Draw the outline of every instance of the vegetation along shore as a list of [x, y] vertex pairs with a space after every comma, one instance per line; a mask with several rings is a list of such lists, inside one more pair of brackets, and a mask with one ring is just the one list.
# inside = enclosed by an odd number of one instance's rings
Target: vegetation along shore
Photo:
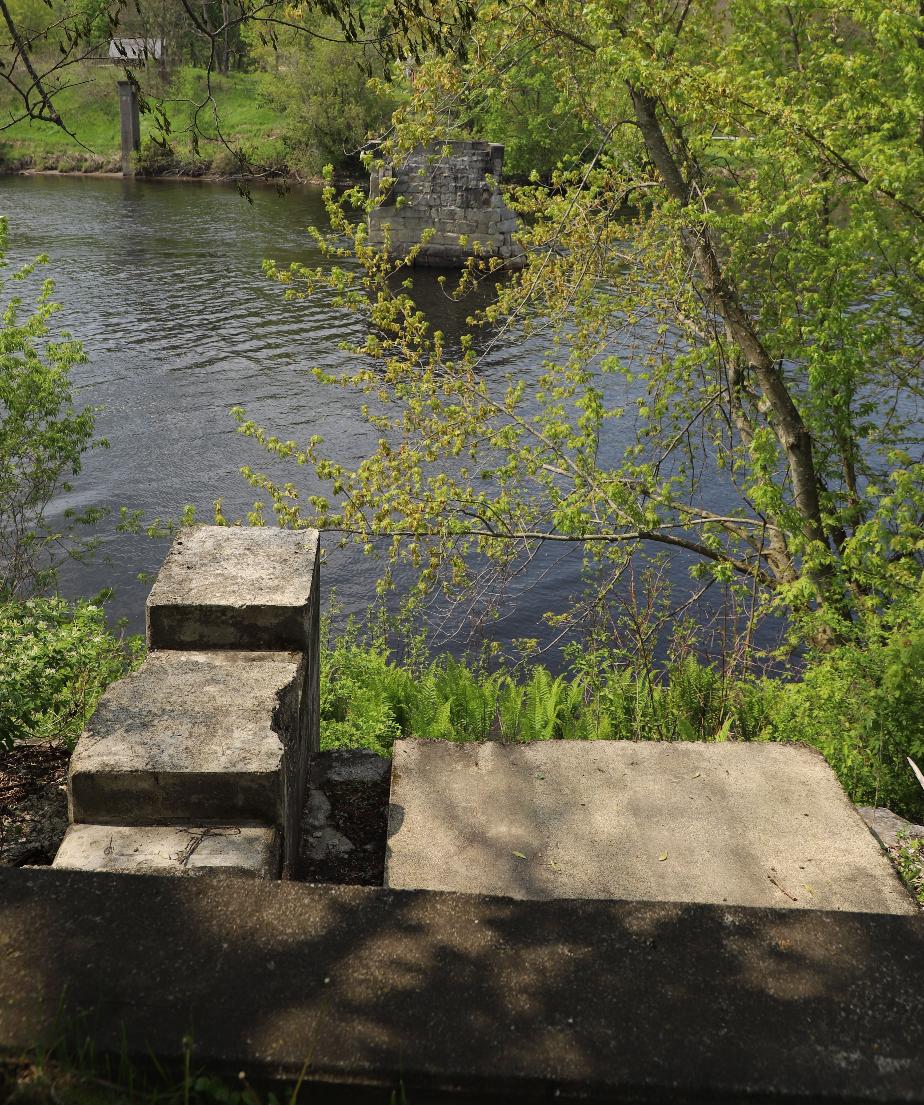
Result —
[[[582, 588], [553, 590], [542, 625], [572, 646], [554, 670], [524, 641], [520, 656], [495, 652], [461, 662], [425, 651], [397, 666], [384, 639], [361, 628], [328, 646], [323, 702], [326, 743], [386, 750], [398, 734], [464, 739], [589, 738], [805, 741], [823, 752], [852, 799], [919, 818], [921, 791], [908, 760], [924, 761], [924, 463], [921, 452], [924, 255], [924, 96], [919, 5], [869, 2], [848, 10], [822, 0], [711, 5], [479, 4], [274, 7], [190, 16], [184, 3], [153, 13], [77, 15], [18, 0], [11, 15], [11, 58], [39, 63], [24, 93], [15, 65], [3, 95], [2, 163], [10, 170], [107, 172], [116, 166], [119, 76], [133, 80], [144, 111], [137, 172], [155, 175], [313, 179], [374, 173], [381, 185], [397, 161], [425, 145], [437, 160], [460, 138], [504, 144], [506, 184], [484, 180], [484, 208], [503, 203], [515, 217], [518, 266], [474, 248], [455, 281], [436, 284], [462, 320], [451, 336], [419, 307], [414, 247], [400, 256], [369, 247], [369, 214], [390, 188], [325, 190], [327, 224], [312, 227], [313, 260], [264, 261], [292, 308], [319, 301], [346, 323], [329, 358], [312, 366], [311, 382], [354, 404], [363, 448], [308, 431], [297, 441], [249, 410], [246, 396], [232, 411], [251, 458], [240, 470], [259, 498], [246, 520], [322, 529], [326, 537], [383, 557], [380, 588], [419, 605], [436, 597], [490, 626], [496, 598], [560, 552], [579, 558]], [[56, 328], [51, 288], [37, 289], [24, 322], [22, 290], [38, 274], [29, 265], [8, 295], [2, 387], [8, 530], [0, 586], [7, 626], [5, 744], [46, 732], [67, 743], [97, 690], [118, 671], [109, 643], [88, 655], [85, 694], [73, 704], [41, 652], [58, 631], [105, 640], [87, 606], [41, 608], [56, 584], [44, 555], [72, 545], [45, 513], [94, 443], [93, 416], [76, 402], [71, 376], [84, 352]], [[118, 32], [161, 45], [133, 69], [92, 54]], [[721, 594], [727, 633], [719, 656], [704, 648], [704, 600]], [[653, 583], [666, 560], [684, 567], [690, 589], [666, 598]], [[490, 360], [502, 337], [515, 349], [544, 343], [532, 363]], [[774, 620], [784, 628], [771, 649], [759, 629]], [[54, 50], [68, 58], [65, 81]]]

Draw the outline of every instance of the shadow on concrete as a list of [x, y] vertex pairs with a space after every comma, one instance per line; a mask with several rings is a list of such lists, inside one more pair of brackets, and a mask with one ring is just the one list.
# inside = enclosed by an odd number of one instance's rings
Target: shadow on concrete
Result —
[[362, 1088], [378, 1101], [402, 1085], [411, 1104], [451, 1097], [462, 1100], [723, 1101], [924, 1101], [924, 1002], [924, 919], [913, 917], [646, 903], [586, 901], [529, 902], [454, 894], [211, 879], [179, 879], [42, 870], [0, 872], [0, 1045], [6, 1050], [34, 1047], [68, 1024], [81, 1024], [99, 1050], [177, 1058], [187, 1032], [194, 1038], [194, 1056], [212, 1073], [246, 1070], [251, 1077], [295, 1076], [309, 1058], [310, 1100], [359, 1099]]

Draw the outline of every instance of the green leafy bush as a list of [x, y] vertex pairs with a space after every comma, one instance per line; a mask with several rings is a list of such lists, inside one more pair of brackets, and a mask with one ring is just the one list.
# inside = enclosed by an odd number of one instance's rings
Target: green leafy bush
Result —
[[801, 740], [819, 749], [833, 767], [851, 798], [859, 804], [885, 805], [901, 815], [916, 819], [924, 808], [924, 797], [906, 761], [909, 756], [918, 762], [924, 759], [924, 589], [913, 599], [891, 611], [888, 621], [863, 634], [859, 639], [813, 659], [799, 682], [782, 684], [772, 722], [765, 735], [774, 740]]
[[[74, 743], [106, 685], [129, 669], [141, 652], [138, 641], [123, 642], [108, 631], [101, 606], [87, 602], [68, 603], [58, 598], [28, 597], [55, 586], [57, 566], [63, 556], [83, 558], [96, 544], [80, 536], [78, 526], [98, 520], [102, 513], [92, 508], [79, 517], [70, 511], [53, 527], [45, 517], [53, 497], [68, 489], [67, 477], [79, 474], [84, 455], [94, 444], [94, 410], [74, 406], [71, 369], [85, 359], [81, 345], [53, 327], [53, 317], [60, 307], [52, 301], [53, 282], [43, 279], [27, 307], [25, 289], [46, 258], [42, 256], [0, 278], [3, 301], [0, 334], [0, 748], [10, 749], [15, 742], [29, 737]], [[6, 268], [7, 220], [0, 217], [0, 271]]]
[[342, 636], [322, 650], [321, 681], [321, 748], [365, 747], [381, 755], [389, 755], [394, 740], [406, 735], [453, 740], [484, 740], [489, 738], [496, 714], [500, 677], [480, 675], [448, 656], [423, 665], [403, 667], [394, 663], [380, 634], [362, 637], [353, 623]]
[[[82, 347], [65, 333], [54, 331], [53, 317], [60, 307], [51, 300], [53, 282], [45, 278], [33, 292], [31, 306], [24, 303], [25, 286], [48, 258], [43, 255], [9, 274], [0, 275], [2, 326], [0, 333], [0, 599], [23, 596], [54, 584], [56, 563], [63, 555], [81, 556], [91, 544], [79, 538], [75, 527], [98, 518], [99, 512], [91, 510], [77, 518], [69, 511], [56, 527], [50, 526], [45, 515], [54, 496], [69, 489], [68, 477], [79, 474], [84, 454], [98, 442], [94, 442], [94, 410], [75, 408], [70, 371], [85, 359]], [[0, 274], [7, 266], [7, 219], [0, 216]]]
[[343, 635], [322, 649], [321, 711], [322, 747], [365, 747], [387, 756], [395, 739], [405, 736], [463, 741], [495, 739], [520, 742], [555, 739], [754, 739], [764, 731], [778, 688], [770, 681], [732, 680], [711, 667], [689, 659], [671, 666], [657, 678], [630, 670], [619, 655], [599, 654], [591, 663], [585, 656], [566, 673], [555, 676], [540, 664], [491, 673], [444, 655], [430, 660], [418, 647], [406, 667], [394, 662], [382, 631], [370, 628], [364, 635], [352, 623]]
[[367, 70], [378, 68], [372, 47], [321, 39], [299, 41], [294, 61], [283, 82], [275, 75], [264, 76], [266, 94], [279, 112], [279, 129], [283, 135], [288, 166], [310, 177], [319, 177], [326, 164], [354, 172], [360, 172], [359, 152], [370, 137], [379, 134], [386, 128], [395, 102], [393, 92], [382, 87], [369, 87]]
[[15, 742], [27, 738], [49, 739], [73, 746], [107, 685], [139, 663], [144, 649], [140, 638], [119, 639], [108, 630], [102, 606], [83, 601], [72, 604], [58, 598], [32, 598], [22, 602], [0, 602], [0, 748], [11, 748]]
[[904, 833], [899, 833], [897, 849], [894, 856], [899, 873], [903, 881], [919, 904], [924, 908], [924, 839], [911, 837]]

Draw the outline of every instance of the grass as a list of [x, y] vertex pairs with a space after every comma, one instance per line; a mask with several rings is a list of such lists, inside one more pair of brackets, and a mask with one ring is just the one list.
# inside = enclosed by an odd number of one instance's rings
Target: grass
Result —
[[[101, 77], [62, 92], [58, 104], [62, 115], [74, 129], [79, 142], [52, 125], [30, 121], [21, 121], [0, 133], [0, 153], [5, 164], [31, 156], [39, 167], [50, 158], [65, 156], [84, 158], [88, 152], [80, 143], [101, 158], [111, 160], [119, 157], [119, 109], [115, 81], [111, 79], [111, 89]], [[0, 101], [0, 116], [6, 122], [15, 110], [15, 102], [6, 94]]]
[[197, 1068], [187, 1049], [182, 1071], [169, 1072], [152, 1057], [143, 1067], [122, 1056], [98, 1055], [89, 1041], [75, 1052], [58, 1045], [49, 1053], [35, 1052], [15, 1058], [0, 1058], [0, 1100], [11, 1105], [171, 1105], [298, 1105], [303, 1086], [301, 1078], [291, 1086], [281, 1083], [274, 1090], [252, 1084], [246, 1077], [218, 1077]]
[[[264, 75], [257, 73], [234, 73], [226, 76], [212, 75], [211, 90], [220, 119], [221, 133], [230, 146], [243, 148], [251, 159], [262, 165], [281, 165], [284, 155], [284, 121], [264, 94]], [[174, 129], [170, 141], [181, 154], [194, 152], [190, 139], [191, 125], [195, 116], [201, 133], [200, 152], [202, 156], [210, 159], [226, 152], [220, 142], [213, 106], [206, 102], [209, 93], [204, 71], [186, 67], [176, 71], [172, 78], [164, 103]], [[205, 102], [207, 107], [196, 110]]]
[[[68, 71], [70, 79], [79, 83], [62, 91], [55, 103], [75, 138], [55, 126], [22, 120], [0, 133], [0, 164], [8, 166], [29, 162], [34, 168], [79, 171], [117, 170], [120, 158], [119, 104], [116, 83], [122, 72], [116, 67], [82, 65]], [[281, 166], [285, 157], [280, 117], [262, 93], [262, 77], [254, 73], [236, 73], [212, 78], [212, 91], [220, 112], [222, 132], [231, 146], [244, 148], [250, 158], [262, 165]], [[174, 71], [166, 88], [153, 76], [145, 80], [152, 99], [163, 101], [171, 121], [170, 143], [181, 166], [226, 172], [234, 166], [224, 147], [218, 142], [213, 114], [208, 107], [199, 113], [199, 126], [205, 137], [196, 151], [189, 135], [194, 103], [202, 103], [208, 96], [204, 71], [186, 67]], [[0, 119], [9, 119], [17, 104], [4, 92], [0, 96]], [[141, 115], [142, 145], [149, 141], [155, 129], [151, 115]]]

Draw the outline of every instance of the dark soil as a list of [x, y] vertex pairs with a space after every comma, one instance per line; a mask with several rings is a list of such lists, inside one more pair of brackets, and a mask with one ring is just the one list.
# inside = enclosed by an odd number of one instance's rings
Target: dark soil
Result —
[[308, 882], [371, 885], [383, 885], [390, 783], [390, 761], [361, 750], [322, 752], [312, 763], [308, 798], [303, 819], [299, 880]]
[[48, 865], [52, 862], [67, 828], [66, 782], [69, 754], [67, 749], [55, 744], [24, 742], [7, 751], [0, 752], [0, 866]]
[[[322, 752], [312, 763], [310, 786], [303, 822], [299, 879], [308, 882], [371, 885], [382, 885], [384, 876], [390, 762], [363, 751]], [[59, 745], [26, 742], [0, 753], [0, 866], [51, 865], [68, 826], [66, 786], [69, 752]]]

